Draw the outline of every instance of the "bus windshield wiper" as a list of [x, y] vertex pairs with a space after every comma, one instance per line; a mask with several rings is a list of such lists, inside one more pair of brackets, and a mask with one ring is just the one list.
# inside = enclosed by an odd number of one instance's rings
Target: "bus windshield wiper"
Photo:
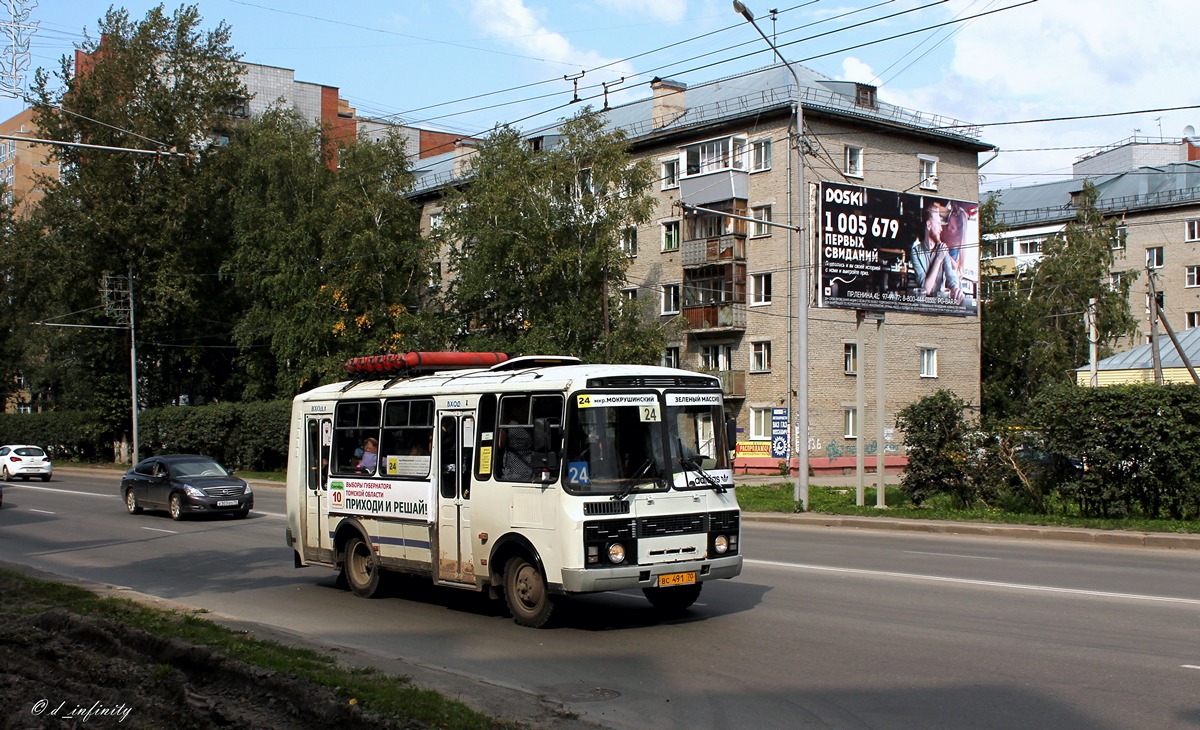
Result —
[[725, 493], [728, 489], [707, 473], [693, 457], [687, 456], [682, 441], [679, 442], [680, 452], [679, 461], [684, 470], [684, 476], [686, 481], [689, 467], [697, 472], [710, 486], [717, 493]]
[[[613, 501], [620, 501], [629, 495], [640, 479], [646, 475], [654, 465], [653, 457], [648, 457], [645, 462], [637, 471], [637, 472], [623, 481], [617, 493], [610, 498]], [[657, 485], [657, 478], [655, 482]]]

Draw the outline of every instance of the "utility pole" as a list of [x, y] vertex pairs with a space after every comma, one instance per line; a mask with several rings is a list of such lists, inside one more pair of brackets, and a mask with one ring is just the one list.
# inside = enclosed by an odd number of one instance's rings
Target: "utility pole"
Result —
[[1163, 385], [1163, 375], [1158, 340], [1158, 315], [1157, 294], [1154, 279], [1154, 271], [1148, 259], [1146, 268], [1147, 274], [1147, 289], [1149, 302], [1150, 328], [1150, 341], [1153, 371], [1156, 385]]
[[133, 275], [131, 269], [126, 277], [106, 275], [102, 282], [102, 299], [106, 312], [115, 319], [122, 329], [128, 329], [130, 334], [131, 387], [131, 414], [132, 418], [131, 449], [132, 465], [139, 462], [138, 421], [137, 358], [136, 351], [136, 335], [134, 307]]
[[1089, 387], [1096, 388], [1098, 384], [1097, 360], [1098, 356], [1098, 333], [1096, 317], [1096, 305], [1098, 301], [1094, 298], [1090, 298], [1086, 312], [1086, 323], [1088, 332], [1089, 352]]

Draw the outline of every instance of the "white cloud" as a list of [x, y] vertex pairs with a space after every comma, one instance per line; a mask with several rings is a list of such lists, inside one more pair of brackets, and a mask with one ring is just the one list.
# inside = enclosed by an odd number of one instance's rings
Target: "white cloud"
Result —
[[[482, 30], [497, 41], [522, 54], [577, 69], [590, 69], [609, 64], [614, 60], [594, 51], [576, 48], [565, 36], [549, 29], [522, 0], [471, 0], [471, 19]], [[627, 70], [620, 65], [613, 67], [613, 75], [619, 75]]]
[[855, 57], [851, 56], [844, 59], [842, 63], [842, 69], [841, 80], [870, 84], [874, 83], [876, 75], [870, 65], [863, 61]]
[[[906, 73], [880, 95], [897, 104], [978, 123], [1111, 114], [1127, 111], [1173, 107], [1196, 103], [1191, 82], [1200, 55], [1192, 35], [1179, 29], [1191, 27], [1198, 16], [1194, 0], [1048, 0], [970, 21], [952, 40], [953, 56], [940, 79], [918, 88], [905, 88]], [[1004, 153], [984, 170], [994, 182], [1028, 184], [1047, 179], [1049, 174], [1069, 174], [1072, 161], [1088, 151], [1135, 135], [1161, 136], [1178, 138], [1184, 124], [1200, 119], [1200, 109], [1051, 123], [984, 127], [983, 139], [1004, 149], [1037, 148], [1037, 153]], [[963, 0], [954, 0], [953, 12], [978, 13], [979, 7]], [[1029, 178], [1014, 179], [1012, 173], [1031, 173]], [[1067, 151], [1048, 148], [1081, 147]]]

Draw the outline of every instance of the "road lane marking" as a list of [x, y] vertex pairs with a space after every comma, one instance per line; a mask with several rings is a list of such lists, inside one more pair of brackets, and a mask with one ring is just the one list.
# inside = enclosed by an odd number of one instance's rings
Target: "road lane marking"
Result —
[[53, 515], [56, 514], [55, 512], [38, 509], [32, 508], [30, 508], [30, 511], [38, 513], [47, 514]]
[[990, 560], [998, 560], [1001, 558], [988, 556], [977, 556], [961, 554], [956, 554], [936, 552], [914, 551], [904, 551], [905, 553], [919, 555], [940, 556], [971, 559]]
[[1182, 667], [1180, 668], [1193, 669], [1200, 670], [1200, 666], [1196, 665], [1193, 665], [1185, 664], [1180, 666]]
[[1105, 598], [1113, 598], [1200, 606], [1200, 599], [1122, 593], [1071, 588], [947, 577], [887, 571], [870, 570], [762, 560], [744, 559], [747, 564], [803, 570], [880, 577], [886, 577], [1018, 590], [1076, 595]]
[[148, 527], [142, 527], [141, 529], [159, 532], [171, 534], [178, 534], [178, 532], [176, 531], [164, 529]]
[[41, 491], [46, 491], [58, 493], [116, 499], [118, 495], [77, 491], [51, 487], [37, 486], [23, 484], [19, 485], [10, 485], [4, 488], [27, 489]]

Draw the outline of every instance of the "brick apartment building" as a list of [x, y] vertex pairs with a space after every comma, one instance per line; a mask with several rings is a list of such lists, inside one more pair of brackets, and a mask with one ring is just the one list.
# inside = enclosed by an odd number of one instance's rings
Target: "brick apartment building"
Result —
[[[776, 439], [797, 421], [797, 273], [801, 244], [819, 254], [811, 233], [821, 183], [835, 183], [963, 201], [978, 201], [978, 152], [993, 149], [979, 139], [977, 127], [878, 102], [875, 86], [836, 81], [797, 65], [799, 90], [786, 66], [774, 66], [693, 86], [656, 78], [647, 98], [605, 111], [606, 125], [626, 131], [634, 158], [650, 158], [661, 176], [653, 191], [658, 203], [653, 221], [629, 232], [622, 245], [632, 259], [625, 297], [659, 317], [678, 318], [680, 335], [663, 354], [663, 363], [718, 375], [739, 428], [739, 465], [775, 471], [783, 458]], [[857, 449], [902, 457], [902, 435], [893, 432], [897, 412], [911, 402], [945, 387], [973, 405], [980, 402], [980, 330], [978, 317], [886, 312], [882, 374], [886, 389], [884, 412], [879, 414], [873, 395], [859, 414], [856, 374], [875, 391], [879, 342], [874, 323], [864, 326], [863, 350], [859, 353], [856, 311], [813, 306], [808, 316], [809, 452], [812, 469], [852, 467]], [[439, 188], [460, 181], [472, 148], [462, 144], [456, 152], [421, 160], [416, 195], [424, 204], [423, 224], [428, 230], [440, 214]], [[803, 111], [803, 171], [790, 142], [793, 103], [799, 100]], [[554, 144], [556, 128], [550, 127], [529, 133], [531, 144]], [[799, 226], [801, 202], [807, 219], [803, 234], [766, 225], [767, 220]], [[680, 203], [742, 216], [736, 218], [682, 209]], [[815, 303], [820, 293], [815, 285], [806, 295]], [[885, 443], [877, 443], [881, 416]]]

